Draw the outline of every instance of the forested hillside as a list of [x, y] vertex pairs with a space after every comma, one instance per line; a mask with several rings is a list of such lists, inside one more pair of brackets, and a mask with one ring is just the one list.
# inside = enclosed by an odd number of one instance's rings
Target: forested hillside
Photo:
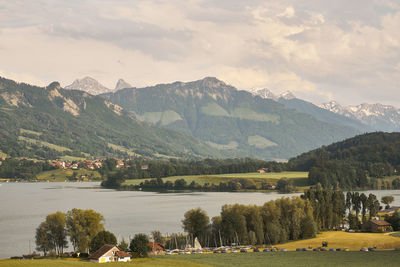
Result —
[[334, 124], [321, 121], [309, 115], [287, 108], [283, 105], [272, 100], [256, 97], [247, 92], [238, 90], [215, 78], [209, 77], [201, 80], [187, 83], [177, 82], [170, 84], [162, 84], [145, 88], [128, 88], [112, 93], [103, 94], [102, 96], [114, 103], [119, 105], [130, 111], [135, 113], [138, 119], [162, 126], [188, 134], [207, 142], [212, 146], [236, 156], [245, 156], [256, 157], [270, 160], [275, 159], [287, 159], [308, 150], [356, 135], [360, 132], [353, 127], [346, 125]]
[[290, 160], [288, 164], [289, 169], [309, 171], [310, 184], [320, 183], [324, 186], [329, 186], [347, 188], [351, 188], [371, 186], [371, 181], [366, 178], [379, 178], [392, 175], [397, 174], [400, 169], [400, 133], [390, 133], [376, 132], [361, 135], [308, 152], [301, 155]]
[[222, 156], [217, 150], [202, 142], [192, 137], [166, 129], [149, 125], [143, 122], [137, 121], [133, 115], [125, 111], [119, 106], [111, 103], [100, 97], [90, 95], [81, 91], [61, 89], [59, 84], [55, 82], [44, 88], [21, 83], [17, 83], [11, 80], [0, 78], [0, 154], [4, 156], [17, 157], [42, 158], [50, 159], [66, 155], [82, 157], [99, 156], [110, 156], [131, 157], [140, 156], [161, 157], [165, 156], [188, 157], [206, 156], [211, 157], [218, 157]]

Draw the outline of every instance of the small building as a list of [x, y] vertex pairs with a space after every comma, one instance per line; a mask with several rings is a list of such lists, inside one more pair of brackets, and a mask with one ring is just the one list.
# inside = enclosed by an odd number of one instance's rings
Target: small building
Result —
[[376, 233], [380, 232], [384, 232], [388, 231], [388, 228], [392, 226], [391, 225], [389, 222], [382, 220], [370, 220], [362, 225], [362, 229], [363, 231]]
[[89, 256], [90, 261], [93, 262], [103, 263], [108, 262], [126, 262], [130, 261], [131, 257], [131, 255], [125, 252], [120, 250], [117, 246], [108, 244], [107, 244], [105, 245], [104, 245], [99, 249], [95, 252]]
[[148, 170], [149, 166], [147, 165], [142, 165], [141, 168], [141, 170]]
[[149, 242], [149, 246], [151, 247], [151, 253], [149, 254], [154, 255], [160, 255], [164, 254], [165, 250], [165, 249], [161, 244], [154, 242]]
[[259, 173], [266, 173], [270, 170], [267, 168], [262, 168], [256, 171]]

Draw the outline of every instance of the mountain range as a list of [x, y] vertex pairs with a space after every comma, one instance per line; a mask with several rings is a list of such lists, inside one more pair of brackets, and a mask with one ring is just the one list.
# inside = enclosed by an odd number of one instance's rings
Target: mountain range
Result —
[[307, 101], [296, 98], [293, 93], [288, 91], [280, 95], [276, 95], [268, 89], [252, 90], [252, 94], [259, 97], [276, 101], [283, 104], [289, 108], [297, 109], [297, 111], [309, 114], [320, 120], [327, 122], [349, 125], [357, 129], [362, 132], [377, 131], [386, 131], [391, 132], [396, 131], [400, 131], [400, 109], [389, 105], [385, 105], [378, 103], [369, 104], [365, 103], [359, 105], [349, 106], [343, 106], [335, 101], [331, 101], [327, 103], [319, 104], [314, 104]]
[[[101, 96], [131, 112], [140, 120], [187, 134], [206, 142], [218, 150], [226, 152], [233, 156], [247, 156], [278, 160], [285, 159], [324, 144], [328, 144], [361, 133], [358, 129], [350, 125], [337, 124], [319, 120], [312, 116], [295, 110], [273, 100], [257, 97], [248, 92], [239, 90], [213, 77], [208, 77], [201, 80], [190, 82], [177, 82], [169, 84], [161, 84], [144, 88], [127, 88], [114, 92], [103, 94]], [[280, 99], [292, 100], [293, 96], [288, 93]]]
[[0, 78], [0, 154], [15, 157], [23, 157], [45, 159], [64, 156], [83, 157], [113, 156], [126, 157], [144, 156], [149, 157], [227, 157], [204, 142], [189, 136], [164, 128], [138, 121], [132, 114], [126, 111], [121, 107], [98, 96], [94, 96], [82, 91], [74, 90], [68, 90], [61, 88], [59, 83], [55, 82], [46, 87], [39, 87]]
[[75, 81], [64, 89], [56, 82], [46, 87], [39, 87], [0, 78], [0, 127], [1, 131], [0, 154], [38, 158], [56, 157], [64, 155], [84, 157], [91, 156], [136, 156], [165, 157], [254, 157], [271, 160], [284, 160], [315, 148], [348, 138], [360, 133], [378, 130], [396, 130], [399, 124], [399, 112], [395, 108], [378, 104], [372, 105], [364, 104], [354, 107], [343, 107], [334, 102], [318, 106], [297, 98], [290, 91], [277, 96], [267, 89], [257, 90], [251, 92], [241, 91], [213, 77], [208, 77], [194, 82], [178, 82], [141, 88], [135, 88], [121, 79], [117, 82], [115, 90], [108, 89], [92, 78], [86, 77]]
[[349, 118], [358, 120], [364, 124], [369, 126], [375, 130], [387, 131], [391, 132], [400, 130], [400, 109], [394, 107], [389, 105], [384, 105], [379, 103], [371, 104], [364, 103], [359, 105], [353, 106], [342, 106], [335, 101], [330, 101], [332, 102], [322, 104], [318, 106], [334, 113], [342, 115]]

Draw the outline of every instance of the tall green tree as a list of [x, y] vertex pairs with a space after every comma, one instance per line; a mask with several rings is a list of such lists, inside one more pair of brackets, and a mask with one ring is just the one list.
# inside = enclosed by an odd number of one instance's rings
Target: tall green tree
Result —
[[149, 244], [149, 240], [147, 235], [140, 233], [138, 234], [136, 234], [132, 240], [131, 240], [129, 248], [135, 257], [147, 257], [149, 252], [151, 251], [151, 248]]
[[96, 251], [104, 245], [106, 244], [117, 245], [117, 240], [114, 234], [108, 231], [99, 231], [101, 232], [97, 233], [90, 242], [90, 252], [94, 252]]
[[195, 208], [197, 209], [192, 209], [188, 211], [184, 214], [184, 218], [182, 221], [182, 225], [184, 230], [188, 233], [193, 236], [193, 240], [197, 237], [201, 243], [204, 241], [205, 233], [207, 230], [210, 223], [209, 217], [208, 216], [206, 212], [200, 208]]
[[68, 244], [67, 240], [66, 221], [66, 217], [64, 213], [60, 212], [58, 212], [51, 214], [47, 215], [45, 222], [46, 222], [47, 231], [50, 243], [52, 248], [54, 248], [57, 254], [59, 255], [63, 253], [64, 248], [66, 248]]
[[101, 214], [91, 209], [85, 210], [77, 209], [75, 208], [67, 212], [67, 219], [66, 224], [68, 233], [70, 237], [71, 242], [75, 251], [77, 250], [81, 252], [89, 252], [89, 244], [95, 235], [104, 229], [104, 223], [103, 225], [104, 218]]
[[388, 209], [390, 208], [390, 204], [394, 201], [394, 197], [392, 196], [387, 195], [389, 196], [384, 196], [381, 198], [381, 202], [386, 205], [385, 208]]
[[48, 232], [48, 228], [46, 223], [45, 221], [41, 223], [36, 230], [35, 240], [36, 244], [37, 250], [43, 252], [44, 256], [46, 256], [48, 252], [55, 248], [53, 246], [53, 245], [50, 239], [49, 233]]

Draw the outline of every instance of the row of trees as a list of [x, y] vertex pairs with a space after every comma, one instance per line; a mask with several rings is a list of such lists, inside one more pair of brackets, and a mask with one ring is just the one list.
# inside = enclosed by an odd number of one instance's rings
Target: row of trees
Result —
[[[64, 254], [64, 249], [68, 247], [68, 237], [75, 252], [80, 252], [86, 255], [90, 252], [94, 252], [106, 244], [117, 245], [117, 239], [114, 234], [108, 231], [104, 230], [104, 217], [98, 212], [91, 210], [83, 210], [75, 208], [65, 213], [58, 212], [47, 215], [45, 220], [37, 227], [35, 238], [37, 250], [43, 252], [45, 257], [49, 252], [53, 252], [58, 255]], [[149, 245], [149, 239], [146, 234], [138, 233], [130, 241], [129, 245], [124, 239], [118, 244], [119, 249], [124, 251], [133, 253], [134, 256], [141, 257], [146, 257], [151, 249]], [[153, 231], [153, 236], [158, 242], [162, 242], [161, 234], [157, 231]]]
[[[228, 245], [233, 243], [240, 244], [269, 244], [269, 245], [287, 241], [313, 237], [320, 230], [342, 229], [347, 220], [351, 229], [360, 229], [361, 223], [374, 218], [380, 209], [380, 204], [375, 195], [371, 194], [367, 196], [363, 193], [355, 192], [347, 192], [346, 197], [343, 192], [329, 189], [324, 189], [319, 184], [314, 188], [307, 190], [301, 197], [283, 198], [267, 202], [263, 206], [229, 205], [224, 205], [219, 216], [214, 217], [210, 220], [206, 212], [199, 208], [190, 210], [186, 212], [182, 221], [183, 229], [188, 233], [191, 241], [196, 237], [204, 244], [214, 246]], [[381, 199], [388, 207], [393, 200], [391, 196], [386, 196]], [[346, 210], [349, 215], [346, 219]], [[360, 214], [362, 218], [360, 222], [359, 218]], [[400, 218], [398, 222], [400, 229]]]
[[68, 247], [68, 242], [67, 238], [69, 237], [74, 251], [84, 252], [86, 253], [96, 248], [92, 242], [98, 233], [104, 231], [104, 218], [100, 213], [90, 210], [72, 209], [66, 213], [58, 212], [47, 215], [45, 220], [40, 224], [36, 230], [36, 234], [35, 238], [37, 247], [38, 250], [43, 252], [45, 256], [49, 251], [54, 251], [59, 255], [63, 253], [64, 249]]
[[33, 179], [37, 177], [35, 176], [41, 172], [51, 170], [56, 168], [52, 166], [46, 161], [37, 161], [22, 159], [21, 160], [17, 159], [8, 158], [3, 160], [0, 166], [0, 177], [4, 178], [19, 179]]
[[184, 218], [182, 222], [184, 230], [192, 237], [191, 240], [197, 237], [201, 243], [210, 246], [217, 246], [234, 244], [273, 244], [290, 240], [295, 240], [314, 237], [318, 230], [317, 225], [313, 217], [313, 209], [310, 201], [297, 197], [291, 198], [283, 198], [267, 202], [262, 206], [248, 205], [250, 206], [236, 204], [232, 205], [224, 205], [219, 216], [214, 217], [210, 220], [206, 212], [199, 208], [190, 210], [184, 214]]
[[[166, 177], [170, 176], [189, 175], [216, 174], [257, 172], [256, 171], [261, 168], [267, 168], [272, 171], [280, 171], [284, 169], [284, 164], [275, 162], [270, 162], [248, 158], [226, 159], [215, 159], [193, 160], [189, 161], [185, 160], [172, 159], [168, 160], [147, 160], [139, 158], [125, 163], [131, 167], [123, 169], [115, 169], [116, 163], [114, 159], [108, 159], [103, 162], [103, 166], [100, 171], [106, 181], [102, 185], [112, 188], [117, 188], [127, 179], [158, 178]], [[149, 168], [141, 168], [146, 164]]]

